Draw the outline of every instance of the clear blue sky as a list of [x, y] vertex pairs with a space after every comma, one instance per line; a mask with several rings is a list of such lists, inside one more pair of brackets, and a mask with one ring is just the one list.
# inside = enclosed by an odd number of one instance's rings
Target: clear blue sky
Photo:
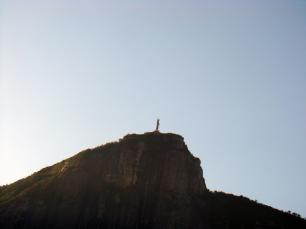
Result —
[[201, 159], [207, 186], [212, 190], [219, 190], [249, 197], [284, 210], [290, 210], [306, 216], [306, 54], [306, 0], [208, 1], [173, 1], [161, 0], [153, 1], [49, 0], [0, 0], [0, 184], [10, 183], [85, 149], [118, 139], [128, 133], [139, 133], [154, 130], [156, 118], [161, 118], [161, 131], [182, 134], [192, 153]]

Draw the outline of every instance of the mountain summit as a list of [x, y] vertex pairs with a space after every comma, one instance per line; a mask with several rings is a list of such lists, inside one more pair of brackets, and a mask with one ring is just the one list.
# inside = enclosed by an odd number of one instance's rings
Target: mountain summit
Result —
[[143, 134], [130, 134], [116, 142], [109, 143], [92, 149], [87, 149], [68, 159], [49, 167], [43, 169], [33, 175], [9, 185], [0, 188], [0, 228], [164, 228], [202, 228], [207, 229], [232, 228], [306, 228], [306, 221], [294, 215], [285, 213], [267, 206], [259, 204], [244, 197], [238, 197], [228, 194], [209, 191], [205, 184], [199, 159], [193, 156], [189, 151], [182, 136], [170, 133], [165, 134], [156, 131]]

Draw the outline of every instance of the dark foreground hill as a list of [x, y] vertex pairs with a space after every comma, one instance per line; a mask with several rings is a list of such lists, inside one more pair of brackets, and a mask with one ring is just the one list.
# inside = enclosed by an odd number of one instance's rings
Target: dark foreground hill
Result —
[[173, 134], [164, 134], [157, 132], [152, 132], [140, 135], [132, 134], [125, 137], [117, 142], [107, 144], [96, 148], [83, 151], [73, 157], [49, 167], [45, 168], [29, 177], [0, 188], [0, 228], [19, 228], [162, 228], [172, 228], [249, 229], [269, 229], [280, 228], [285, 229], [306, 228], [306, 221], [298, 217], [255, 202], [246, 198], [218, 192], [211, 192], [207, 189], [203, 178], [199, 160], [190, 153], [181, 136]]

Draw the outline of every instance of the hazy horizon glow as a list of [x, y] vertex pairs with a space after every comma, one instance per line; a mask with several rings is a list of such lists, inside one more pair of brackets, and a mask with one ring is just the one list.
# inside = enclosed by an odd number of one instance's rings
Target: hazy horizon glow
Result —
[[154, 130], [156, 118], [161, 118], [161, 132], [173, 132], [183, 135], [191, 152], [201, 159], [207, 188], [246, 196], [285, 211], [290, 210], [306, 216], [306, 165], [306, 2], [301, 0], [291, 1], [287, 0], [255, 1], [242, 0], [226, 1], [127, 1], [69, 0], [37, 1], [0, 0], [0, 185], [16, 181], [42, 168], [71, 156], [84, 149], [119, 139], [127, 133], [140, 133]]

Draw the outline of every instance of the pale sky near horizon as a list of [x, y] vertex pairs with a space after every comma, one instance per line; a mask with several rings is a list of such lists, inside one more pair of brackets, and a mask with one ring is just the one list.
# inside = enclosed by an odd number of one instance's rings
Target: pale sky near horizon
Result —
[[161, 132], [173, 132], [183, 135], [191, 152], [201, 159], [207, 188], [246, 196], [279, 209], [296, 212], [306, 217], [306, 65], [306, 0], [217, 1], [213, 0], [158, 1], [38, 0], [0, 0], [0, 185], [13, 182], [45, 167], [71, 156], [84, 149], [94, 147], [109, 141], [114, 141], [128, 133], [141, 133], [154, 130], [156, 119], [161, 118]]

